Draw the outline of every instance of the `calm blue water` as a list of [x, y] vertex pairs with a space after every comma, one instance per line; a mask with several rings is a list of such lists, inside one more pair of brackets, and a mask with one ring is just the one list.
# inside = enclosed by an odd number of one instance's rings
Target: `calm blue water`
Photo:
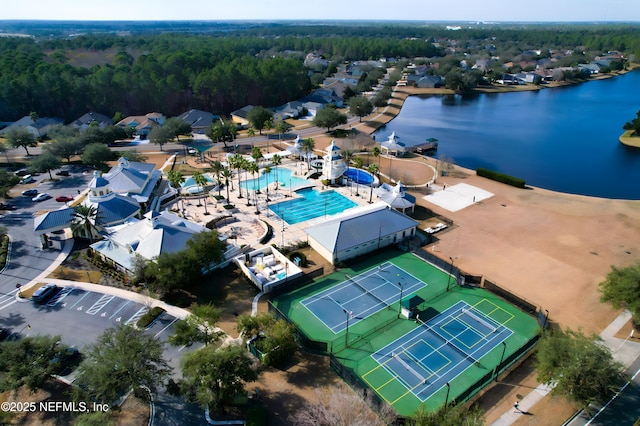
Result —
[[640, 149], [628, 148], [618, 142], [624, 123], [633, 119], [640, 108], [640, 70], [622, 76], [560, 88], [546, 89], [536, 92], [484, 94], [471, 97], [451, 96], [408, 97], [399, 116], [376, 133], [376, 141], [384, 141], [394, 130], [402, 143], [410, 146], [424, 143], [427, 138], [433, 137], [439, 140], [437, 155], [452, 158], [455, 164], [472, 169], [484, 167], [525, 179], [528, 184], [557, 191], [610, 198], [640, 199]]
[[[276, 176], [280, 187], [289, 188], [290, 184], [294, 188], [297, 186], [308, 183], [308, 181], [298, 177], [292, 176], [292, 171], [287, 168], [271, 168], [269, 173], [265, 174], [261, 168], [260, 173], [260, 177], [259, 178], [244, 180], [240, 182], [243, 189], [256, 190], [263, 190], [269, 184], [275, 183]], [[249, 172], [246, 176], [252, 176]]]
[[373, 176], [367, 172], [363, 170], [354, 168], [348, 168], [346, 172], [342, 175], [345, 176], [357, 183], [360, 184], [370, 185], [373, 181]]
[[357, 204], [338, 193], [332, 190], [322, 192], [312, 189], [306, 189], [296, 192], [302, 197], [270, 205], [270, 210], [290, 225], [302, 222], [319, 217], [334, 215], [357, 205]]

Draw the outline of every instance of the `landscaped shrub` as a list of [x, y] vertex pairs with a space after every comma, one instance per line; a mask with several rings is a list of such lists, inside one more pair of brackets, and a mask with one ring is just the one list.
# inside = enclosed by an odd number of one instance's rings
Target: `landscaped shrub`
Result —
[[261, 221], [266, 224], [267, 228], [267, 231], [265, 235], [261, 238], [259, 242], [260, 244], [264, 244], [268, 242], [273, 236], [273, 227], [268, 223], [264, 221]]
[[144, 328], [148, 327], [151, 323], [165, 311], [162, 307], [157, 306], [152, 308], [146, 313], [140, 317], [136, 324], [140, 328]]
[[295, 263], [297, 263], [295, 259], [299, 259], [298, 264], [298, 266], [302, 267], [306, 267], [307, 263], [307, 259], [305, 254], [301, 252], [297, 251], [292, 252], [288, 254], [288, 259]]
[[525, 180], [520, 178], [515, 177], [498, 172], [483, 168], [478, 168], [476, 171], [477, 175], [516, 187], [521, 188], [525, 188]]

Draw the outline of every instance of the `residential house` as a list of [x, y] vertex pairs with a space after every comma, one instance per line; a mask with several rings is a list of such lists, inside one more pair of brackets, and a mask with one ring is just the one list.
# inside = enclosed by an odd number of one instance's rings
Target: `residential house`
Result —
[[304, 66], [307, 68], [320, 71], [325, 70], [328, 66], [330, 62], [315, 53], [310, 53], [306, 55], [304, 62]]
[[248, 105], [234, 111], [230, 113], [232, 121], [242, 126], [249, 126], [250, 124], [247, 118], [248, 112], [256, 106]]
[[59, 118], [39, 117], [34, 121], [30, 116], [26, 116], [15, 122], [10, 124], [0, 131], [0, 134], [4, 134], [12, 129], [23, 128], [29, 131], [36, 138], [41, 138], [45, 136], [52, 126], [60, 125], [64, 124], [64, 120]]
[[105, 115], [99, 113], [89, 112], [83, 115], [70, 123], [70, 125], [82, 131], [93, 125], [97, 125], [101, 129], [114, 124], [113, 120]]
[[422, 76], [415, 82], [415, 86], [419, 88], [433, 88], [442, 87], [444, 84], [443, 78], [441, 76], [433, 75], [427, 75]]
[[159, 125], [163, 125], [167, 118], [163, 114], [155, 112], [156, 113], [150, 113], [143, 116], [130, 116], [118, 122], [117, 125], [123, 128], [134, 128], [137, 135], [143, 135], [147, 136], [150, 132], [152, 128]]
[[399, 243], [414, 236], [418, 222], [394, 210], [388, 209], [385, 203], [376, 203], [350, 214], [343, 214], [330, 220], [305, 229], [311, 247], [332, 264], [351, 259], [390, 245]]
[[291, 118], [297, 118], [301, 116], [304, 110], [303, 102], [297, 101], [292, 101], [287, 103], [273, 109], [273, 119], [276, 121], [282, 121]]
[[181, 120], [182, 119], [187, 122], [191, 125], [193, 133], [204, 134], [207, 128], [215, 122], [217, 124], [223, 124], [220, 116], [214, 114], [209, 112], [195, 109], [192, 109], [178, 116]]
[[317, 89], [309, 95], [308, 95], [299, 100], [304, 103], [307, 102], [314, 102], [325, 105], [332, 104], [339, 108], [343, 107], [343, 101], [342, 97], [338, 96], [334, 90], [325, 88]]

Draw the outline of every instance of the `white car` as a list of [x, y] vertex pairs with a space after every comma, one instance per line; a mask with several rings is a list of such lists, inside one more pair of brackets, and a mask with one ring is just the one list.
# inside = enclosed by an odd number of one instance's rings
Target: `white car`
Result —
[[41, 193], [36, 196], [32, 198], [32, 201], [37, 202], [43, 201], [52, 197], [47, 193]]

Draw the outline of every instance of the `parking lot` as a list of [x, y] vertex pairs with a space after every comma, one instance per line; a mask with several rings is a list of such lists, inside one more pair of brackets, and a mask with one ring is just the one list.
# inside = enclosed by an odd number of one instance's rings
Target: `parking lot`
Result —
[[[139, 318], [149, 310], [149, 305], [128, 300], [112, 295], [71, 287], [61, 287], [45, 303], [39, 304], [28, 301], [18, 302], [15, 297], [18, 289], [0, 296], [0, 325], [23, 336], [43, 334], [59, 335], [64, 343], [82, 350], [86, 344], [92, 342], [107, 329], [122, 324], [134, 327]], [[167, 339], [174, 331], [174, 325], [179, 319], [165, 312], [158, 317], [145, 331], [146, 334], [152, 335], [165, 343], [165, 356], [170, 365], [175, 368], [174, 372], [179, 372], [178, 361], [183, 351], [197, 349], [201, 344], [195, 344], [189, 347], [176, 347], [166, 343]]]

